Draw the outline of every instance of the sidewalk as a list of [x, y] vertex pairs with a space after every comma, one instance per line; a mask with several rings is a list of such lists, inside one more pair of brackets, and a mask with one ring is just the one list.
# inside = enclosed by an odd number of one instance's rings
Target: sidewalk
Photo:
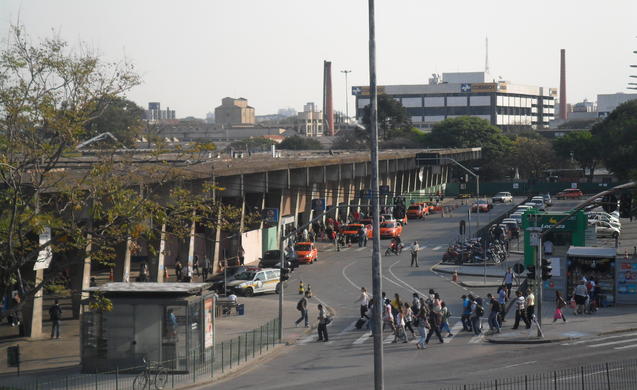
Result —
[[514, 322], [514, 310], [509, 311], [500, 334], [488, 335], [485, 339], [489, 342], [499, 344], [533, 344], [559, 342], [561, 341], [637, 330], [637, 311], [635, 306], [625, 305], [605, 308], [601, 308], [594, 314], [573, 315], [573, 310], [569, 308], [563, 309], [568, 322], [558, 321], [553, 323], [554, 304], [549, 301], [543, 301], [542, 320], [542, 330], [544, 334], [543, 338], [537, 337], [537, 328], [534, 324], [530, 329], [525, 329], [523, 321], [517, 330], [511, 329]]

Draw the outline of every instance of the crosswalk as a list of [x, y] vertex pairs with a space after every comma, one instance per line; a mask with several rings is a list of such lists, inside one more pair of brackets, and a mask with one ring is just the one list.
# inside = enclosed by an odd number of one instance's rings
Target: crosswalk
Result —
[[566, 346], [585, 346], [586, 348], [597, 349], [602, 349], [607, 348], [620, 351], [625, 350], [637, 349], [637, 332], [630, 333], [626, 333], [618, 335], [599, 337], [586, 338], [579, 340], [567, 342], [560, 344]]
[[[371, 246], [366, 247], [364, 246], [359, 248], [358, 244], [352, 244], [351, 246], [341, 247], [338, 251], [342, 252], [349, 251], [359, 252], [367, 250], [372, 251]], [[448, 244], [433, 244], [429, 245], [420, 245], [421, 250], [424, 249], [428, 249], [434, 251], [446, 250]], [[333, 245], [329, 247], [320, 249], [320, 252], [336, 252], [337, 250]]]
[[[360, 330], [355, 328], [356, 321], [352, 321], [339, 331], [335, 331], [333, 324], [328, 325], [329, 341], [324, 344], [331, 345], [346, 345], [352, 347], [360, 346], [372, 343], [372, 332], [365, 326]], [[455, 340], [457, 344], [463, 343], [476, 345], [484, 343], [484, 335], [468, 337], [463, 337], [455, 338], [461, 333], [462, 325], [461, 321], [457, 321], [451, 328], [452, 336], [444, 337], [446, 332], [443, 332], [443, 339], [445, 344], [448, 344]], [[297, 340], [296, 345], [301, 346], [315, 343], [319, 340], [316, 330], [313, 334], [302, 336]], [[393, 344], [395, 338], [393, 333], [385, 329], [383, 341], [383, 344]], [[419, 337], [417, 328], [414, 337], [407, 330], [408, 338], [407, 344], [417, 344]], [[434, 344], [439, 344], [434, 334], [432, 338]], [[401, 339], [398, 343], [404, 344]]]

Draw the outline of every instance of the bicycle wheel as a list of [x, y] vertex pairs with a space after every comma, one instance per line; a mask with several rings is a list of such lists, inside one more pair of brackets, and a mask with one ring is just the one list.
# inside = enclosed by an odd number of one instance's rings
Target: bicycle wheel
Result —
[[168, 374], [166, 369], [164, 368], [159, 368], [155, 376], [155, 388], [158, 390], [162, 390], [166, 386], [168, 379]]
[[148, 384], [149, 378], [146, 374], [145, 372], [140, 372], [134, 380], [133, 385], [133, 390], [144, 390], [148, 388]]

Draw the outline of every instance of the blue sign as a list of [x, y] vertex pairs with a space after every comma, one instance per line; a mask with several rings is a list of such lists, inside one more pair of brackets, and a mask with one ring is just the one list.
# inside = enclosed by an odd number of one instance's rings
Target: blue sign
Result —
[[466, 83], [462, 83], [464, 84], [461, 84], [461, 92], [471, 92], [471, 84]]
[[279, 219], [279, 209], [277, 208], [266, 208], [262, 210], [262, 216], [263, 220], [267, 223], [274, 224], [278, 223]]
[[358, 96], [359, 95], [362, 93], [362, 89], [359, 87], [352, 87], [352, 95]]
[[326, 209], [326, 203], [325, 199], [321, 198], [317, 198], [319, 199], [312, 199], [312, 204], [311, 202], [312, 208], [312, 210], [317, 211], [325, 211]]

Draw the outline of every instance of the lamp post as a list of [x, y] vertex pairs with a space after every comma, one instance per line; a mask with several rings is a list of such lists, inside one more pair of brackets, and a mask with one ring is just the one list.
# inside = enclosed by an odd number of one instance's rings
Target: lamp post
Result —
[[344, 73], [345, 77], [345, 93], [346, 113], [346, 119], [349, 123], [349, 119], [348, 100], [348, 74], [351, 73], [351, 70], [341, 70], [341, 73]]

